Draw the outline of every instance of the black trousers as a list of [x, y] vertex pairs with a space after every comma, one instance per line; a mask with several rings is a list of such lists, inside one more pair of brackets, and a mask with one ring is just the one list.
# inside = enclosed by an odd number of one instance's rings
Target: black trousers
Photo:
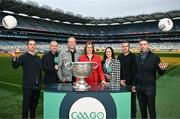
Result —
[[132, 92], [131, 88], [132, 90], [132, 86], [127, 86], [129, 87], [126, 87], [129, 92], [130, 90], [131, 94], [131, 119], [135, 119], [136, 117], [136, 113], [137, 109], [136, 104], [136, 93]]
[[136, 93], [131, 92], [131, 119], [135, 119], [136, 117]]
[[23, 89], [23, 94], [22, 109], [22, 118], [24, 119], [28, 118], [28, 114], [30, 111], [30, 117], [31, 119], [35, 119], [35, 115], [36, 109], [38, 102], [40, 94], [40, 90], [36, 89]]
[[145, 119], [149, 116], [147, 114], [147, 110], [148, 108], [150, 118], [153, 119], [157, 118], [156, 117], [155, 102], [156, 92], [156, 88], [154, 87], [150, 87], [146, 88], [138, 88], [137, 91], [137, 95], [139, 103], [141, 115], [142, 118]]

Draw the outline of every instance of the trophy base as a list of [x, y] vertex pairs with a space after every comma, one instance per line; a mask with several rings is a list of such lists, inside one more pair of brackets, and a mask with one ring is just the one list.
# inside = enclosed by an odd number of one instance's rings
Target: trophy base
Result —
[[77, 91], [89, 91], [87, 90], [91, 87], [84, 88], [86, 89], [78, 88], [73, 86], [74, 90]]
[[83, 83], [83, 84], [76, 82], [78, 83], [75, 83], [73, 87], [75, 91], [88, 91], [88, 90], [91, 86], [86, 83]]

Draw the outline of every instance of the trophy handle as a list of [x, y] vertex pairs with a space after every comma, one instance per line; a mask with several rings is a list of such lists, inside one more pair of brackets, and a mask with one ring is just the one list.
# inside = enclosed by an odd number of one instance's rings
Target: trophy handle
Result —
[[98, 65], [96, 62], [92, 62], [96, 65], [94, 66], [93, 64], [93, 69], [95, 69], [99, 66]]
[[[72, 68], [72, 64], [74, 63], [71, 62], [69, 62], [65, 64], [65, 67], [69, 70], [73, 69]], [[69, 68], [68, 65], [71, 64], [71, 66]]]

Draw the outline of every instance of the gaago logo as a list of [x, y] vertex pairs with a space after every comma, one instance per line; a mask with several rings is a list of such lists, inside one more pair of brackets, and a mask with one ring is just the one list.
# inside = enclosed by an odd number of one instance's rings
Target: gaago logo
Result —
[[71, 114], [71, 118], [74, 119], [104, 119], [104, 113], [100, 112], [96, 113], [97, 112], [86, 113], [88, 112], [74, 112], [72, 113]]
[[74, 103], [73, 104], [70, 109], [69, 116], [70, 119], [106, 119], [106, 111], [102, 103], [98, 100], [94, 98], [90, 97], [84, 97], [82, 98], [81, 98]]

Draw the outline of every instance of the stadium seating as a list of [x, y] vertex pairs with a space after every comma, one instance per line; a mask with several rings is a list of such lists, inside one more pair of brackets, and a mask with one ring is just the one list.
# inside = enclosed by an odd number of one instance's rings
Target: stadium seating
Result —
[[[59, 23], [36, 18], [26, 17], [24, 16], [14, 15], [18, 21], [18, 25], [16, 29], [11, 30], [7, 30], [0, 26], [0, 30], [1, 34], [0, 39], [0, 49], [12, 50], [14, 48], [19, 48], [25, 50], [25, 41], [30, 38], [32, 38], [38, 41], [37, 45], [38, 51], [45, 51], [49, 48], [48, 43], [50, 40], [55, 39], [59, 42], [60, 48], [64, 49], [66, 46], [67, 38], [74, 35], [77, 39], [78, 44], [82, 44], [83, 45], [78, 45], [79, 50], [84, 48], [83, 44], [88, 41], [90, 40], [94, 42], [96, 48], [100, 49], [104, 49], [108, 46], [112, 46], [115, 50], [120, 48], [119, 44], [124, 40], [128, 40], [133, 43], [131, 46], [132, 49], [137, 50], [138, 44], [137, 45], [138, 40], [142, 38], [146, 38], [150, 41], [152, 41], [151, 45], [152, 49], [179, 49], [180, 45], [179, 41], [180, 37], [179, 35], [180, 29], [180, 19], [173, 20], [174, 24], [174, 28], [170, 31], [172, 32], [163, 33], [159, 30], [157, 26], [158, 22], [147, 22], [130, 24], [114, 25], [101, 26], [95, 25], [96, 26], [83, 25], [79, 25]], [[7, 13], [0, 12], [0, 19], [7, 15]], [[13, 37], [9, 40], [1, 40], [4, 39], [8, 36]], [[17, 41], [13, 40], [17, 39]]]
[[[2, 40], [4, 41], [0, 41], [0, 48], [1, 50], [10, 51], [14, 50], [15, 48], [19, 48], [22, 52], [26, 51], [26, 42], [22, 41], [12, 41]], [[152, 50], [159, 51], [163, 50], [163, 51], [167, 50], [166, 51], [176, 50], [180, 50], [180, 43], [178, 42], [162, 42], [160, 43], [150, 43], [150, 47]], [[121, 50], [121, 44], [119, 43], [112, 43], [106, 44], [107, 43], [103, 44], [96, 44], [94, 45], [96, 50], [96, 51], [100, 51], [103, 52], [105, 48], [110, 46], [111, 47], [116, 51], [114, 52], [120, 52]], [[37, 44], [37, 51], [40, 52], [45, 52], [49, 50], [49, 42], [38, 41]], [[132, 51], [138, 51], [138, 43], [131, 43], [131, 47]], [[67, 48], [67, 44], [65, 43], [59, 43], [59, 49], [60, 51], [65, 49]], [[77, 44], [76, 48], [79, 50], [83, 50], [84, 48], [84, 44]]]

